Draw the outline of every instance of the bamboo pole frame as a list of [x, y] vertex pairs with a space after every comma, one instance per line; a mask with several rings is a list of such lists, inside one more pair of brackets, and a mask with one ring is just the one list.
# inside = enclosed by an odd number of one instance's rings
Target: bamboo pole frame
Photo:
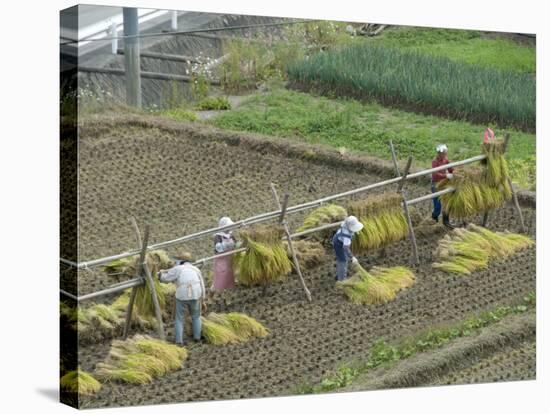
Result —
[[[154, 250], [169, 247], [213, 234], [220, 231], [225, 231], [234, 230], [246, 226], [270, 220], [275, 218], [281, 214], [280, 210], [276, 210], [240, 220], [231, 225], [211, 228], [195, 233], [167, 241], [154, 244], [147, 247], [148, 250]], [[344, 192], [308, 202], [300, 204], [287, 208], [286, 214], [292, 214], [318, 207], [327, 202], [357, 194], [388, 185], [396, 184], [404, 178], [400, 176]], [[119, 254], [83, 262], [74, 262], [60, 257], [60, 261], [67, 265], [75, 267], [80, 269], [99, 266], [120, 259], [137, 255], [141, 252], [137, 249]], [[483, 154], [463, 160], [447, 164], [443, 166], [428, 169], [409, 174], [403, 179], [408, 180], [417, 178], [450, 168], [465, 165], [486, 159], [486, 155]]]

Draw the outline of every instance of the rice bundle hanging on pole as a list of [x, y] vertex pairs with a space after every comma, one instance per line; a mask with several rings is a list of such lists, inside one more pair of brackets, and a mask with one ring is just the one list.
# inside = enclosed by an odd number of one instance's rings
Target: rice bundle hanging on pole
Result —
[[[161, 309], [164, 309], [166, 301], [161, 284], [155, 276], [159, 270], [169, 268], [173, 266], [173, 262], [164, 250], [154, 250], [146, 253], [146, 262], [150, 271], [153, 276], [153, 281]], [[140, 315], [145, 317], [154, 315], [154, 308], [153, 299], [147, 284], [144, 283], [137, 287], [135, 302], [135, 306], [137, 311]], [[138, 267], [142, 264], [138, 263], [140, 257], [122, 259], [111, 262], [103, 267], [109, 273], [117, 273], [125, 275], [129, 277], [135, 277]]]
[[389, 268], [373, 267], [368, 273], [361, 265], [357, 264], [352, 267], [353, 275], [349, 278], [336, 284], [337, 288], [343, 291], [351, 302], [357, 304], [366, 304], [370, 305], [384, 303], [394, 300], [398, 291], [410, 287], [415, 281], [415, 277], [413, 273], [405, 267], [393, 267]]
[[375, 249], [383, 247], [407, 237], [408, 233], [408, 223], [402, 208], [402, 197], [399, 193], [390, 192], [382, 194], [370, 196], [365, 199], [351, 202], [348, 208], [349, 214], [355, 215], [361, 222], [364, 226], [362, 230], [355, 234], [352, 241], [352, 250], [356, 253], [363, 253]]
[[[301, 267], [307, 268], [311, 268], [317, 265], [323, 261], [327, 254], [325, 249], [320, 242], [311, 240], [298, 240], [292, 242], [297, 257]], [[287, 252], [287, 256], [292, 260], [292, 255], [287, 241], [283, 241], [283, 244]]]
[[[305, 219], [303, 224], [296, 231], [300, 232], [318, 227], [323, 225], [341, 222], [347, 217], [347, 213], [344, 207], [334, 204], [326, 204], [312, 211]], [[313, 234], [314, 238], [321, 239], [328, 237], [332, 234], [333, 230], [329, 229], [330, 230], [324, 230]]]
[[250, 285], [265, 284], [283, 279], [286, 276], [292, 271], [292, 265], [282, 241], [284, 230], [279, 226], [258, 226], [252, 229], [243, 230], [238, 233], [243, 242], [243, 246], [248, 249], [237, 256], [234, 262], [237, 268], [238, 280], [245, 285]]
[[517, 234], [506, 232], [494, 232], [482, 227], [471, 224], [465, 229], [455, 229], [450, 235], [446, 235], [441, 241], [437, 250], [436, 255], [438, 262], [433, 263], [432, 267], [446, 272], [460, 274], [469, 275], [475, 270], [487, 268], [489, 263], [492, 259], [508, 257], [518, 251], [533, 245], [534, 241], [529, 237]]
[[482, 144], [482, 150], [487, 157], [483, 168], [470, 171], [463, 171], [455, 172], [452, 180], [444, 179], [438, 183], [437, 189], [442, 190], [450, 186], [455, 188], [455, 192], [444, 194], [440, 198], [444, 211], [459, 219], [464, 219], [479, 213], [483, 213], [500, 206], [512, 197], [512, 189], [510, 185], [508, 164], [505, 158], [505, 144], [503, 140], [494, 140]]
[[222, 345], [240, 343], [245, 342], [254, 337], [264, 337], [268, 335], [268, 331], [261, 323], [245, 314], [235, 312], [224, 314], [211, 312], [207, 317], [201, 317], [202, 325], [202, 334], [208, 343], [215, 345]]

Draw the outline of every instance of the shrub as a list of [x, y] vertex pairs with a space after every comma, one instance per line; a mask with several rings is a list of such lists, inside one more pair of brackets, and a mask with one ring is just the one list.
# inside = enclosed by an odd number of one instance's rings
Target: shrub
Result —
[[198, 102], [196, 106], [196, 110], [227, 110], [231, 109], [231, 104], [226, 97], [207, 97]]

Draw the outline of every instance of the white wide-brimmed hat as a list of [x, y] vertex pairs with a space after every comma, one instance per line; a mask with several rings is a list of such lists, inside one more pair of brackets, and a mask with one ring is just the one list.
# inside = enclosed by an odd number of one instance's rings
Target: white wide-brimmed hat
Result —
[[445, 144], [440, 144], [436, 146], [436, 151], [439, 153], [447, 153], [448, 151], [447, 145]]
[[219, 227], [224, 227], [235, 223], [230, 218], [225, 216], [219, 219]]
[[357, 232], [363, 229], [363, 224], [354, 216], [350, 216], [346, 218], [345, 223], [348, 228], [353, 232]]

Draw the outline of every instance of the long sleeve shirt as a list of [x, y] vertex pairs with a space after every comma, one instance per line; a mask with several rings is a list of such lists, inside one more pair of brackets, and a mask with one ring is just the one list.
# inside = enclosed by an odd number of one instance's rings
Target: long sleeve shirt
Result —
[[351, 248], [352, 238], [354, 233], [343, 223], [337, 232], [336, 236], [339, 241], [342, 242], [345, 256], [349, 259], [349, 258], [353, 257], [353, 252], [352, 254]]
[[200, 298], [204, 299], [206, 295], [206, 292], [202, 275], [200, 270], [188, 262], [186, 262], [181, 265], [174, 266], [166, 272], [162, 273], [161, 272], [160, 281], [164, 283], [175, 282], [177, 287], [176, 290], [176, 298], [179, 300], [195, 300]]
[[[432, 173], [432, 182], [436, 183], [447, 177], [446, 176], [447, 172], [449, 173], [453, 173], [454, 169], [452, 168], [448, 168], [447, 170], [443, 170], [436, 172]], [[432, 161], [432, 168], [440, 167], [440, 166], [444, 165], [449, 164], [449, 161], [447, 157], [443, 158], [435, 157]]]
[[230, 233], [216, 233], [214, 239], [215, 253], [222, 253], [231, 250], [235, 247], [236, 242], [234, 236]]

